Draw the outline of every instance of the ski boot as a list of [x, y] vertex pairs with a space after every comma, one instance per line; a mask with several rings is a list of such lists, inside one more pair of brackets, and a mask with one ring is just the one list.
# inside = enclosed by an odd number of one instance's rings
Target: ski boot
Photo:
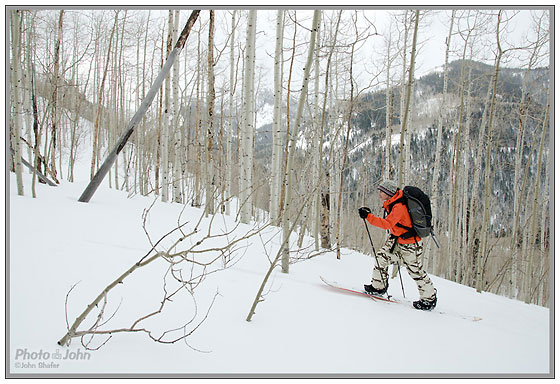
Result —
[[419, 310], [423, 310], [430, 311], [436, 306], [437, 302], [437, 298], [435, 297], [432, 299], [421, 299], [417, 301], [413, 302], [413, 307]]
[[366, 293], [376, 296], [382, 296], [386, 294], [387, 292], [387, 286], [381, 289], [377, 289], [375, 288], [370, 284], [368, 285], [364, 285], [364, 289]]

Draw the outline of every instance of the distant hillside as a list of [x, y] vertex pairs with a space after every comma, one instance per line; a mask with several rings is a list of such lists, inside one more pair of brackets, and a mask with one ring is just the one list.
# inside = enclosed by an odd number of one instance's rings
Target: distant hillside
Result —
[[[498, 209], [493, 220], [497, 231], [508, 231], [513, 195], [513, 169], [519, 119], [519, 104], [521, 97], [523, 76], [527, 70], [514, 68], [502, 68], [499, 75], [496, 117], [494, 126], [497, 140], [497, 148], [494, 163], [500, 165], [494, 168], [494, 192]], [[429, 193], [435, 156], [438, 120], [443, 96], [443, 71], [430, 72], [416, 80], [412, 104], [411, 131], [411, 166], [414, 177], [409, 182], [419, 185]], [[386, 89], [377, 91], [365, 94], [356, 102], [357, 111], [353, 117], [350, 144], [348, 176], [346, 180], [348, 191], [359, 191], [358, 184], [363, 182], [356, 177], [365, 164], [372, 184], [382, 177], [382, 155], [385, 147], [386, 103]], [[448, 99], [443, 114], [443, 152], [440, 179], [442, 191], [446, 191], [448, 187], [450, 161], [457, 116], [459, 111], [462, 61], [453, 61], [449, 65]], [[474, 61], [466, 64], [472, 67], [471, 99], [472, 103], [472, 122], [469, 136], [472, 143], [477, 143], [489, 83], [494, 67]], [[548, 88], [549, 68], [539, 68], [531, 71], [527, 78], [527, 94], [531, 101], [528, 112], [532, 116], [538, 116], [544, 108], [548, 96], [543, 90]], [[267, 123], [258, 127], [255, 139], [256, 159], [264, 169], [268, 169], [272, 142], [272, 125], [270, 116], [269, 120], [256, 118]], [[395, 86], [392, 90], [393, 104], [393, 155], [397, 159], [400, 127], [400, 88]], [[527, 119], [525, 146], [530, 147], [530, 142], [541, 127], [536, 119]], [[260, 110], [270, 110], [273, 100], [269, 93], [266, 100], [260, 102]], [[359, 201], [360, 195], [356, 192], [349, 199]], [[329, 143], [330, 137], [325, 134], [325, 142]], [[529, 168], [529, 177], [534, 169]], [[305, 127], [301, 135], [306, 135]]]

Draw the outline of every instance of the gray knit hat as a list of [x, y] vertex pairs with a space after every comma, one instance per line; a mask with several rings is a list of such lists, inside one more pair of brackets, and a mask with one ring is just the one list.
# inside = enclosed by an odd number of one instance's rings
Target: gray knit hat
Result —
[[377, 189], [385, 193], [390, 196], [392, 196], [396, 194], [398, 189], [398, 187], [396, 183], [392, 180], [384, 180], [378, 187]]

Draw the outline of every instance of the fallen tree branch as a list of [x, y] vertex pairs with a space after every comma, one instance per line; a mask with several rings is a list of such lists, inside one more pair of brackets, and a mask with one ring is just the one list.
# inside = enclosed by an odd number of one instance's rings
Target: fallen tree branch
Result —
[[[174, 343], [187, 337], [197, 330], [207, 317], [217, 296], [217, 292], [203, 320], [190, 330], [186, 329], [194, 321], [196, 314], [185, 324], [173, 330], [166, 331], [160, 336], [154, 336], [152, 331], [144, 327], [139, 327], [140, 323], [163, 312], [165, 306], [177, 295], [183, 291], [189, 292], [194, 301], [194, 291], [208, 274], [227, 268], [235, 259], [231, 257], [219, 267], [209, 268], [218, 261], [226, 259], [226, 255], [232, 255], [241, 249], [241, 243], [257, 235], [270, 225], [255, 226], [238, 236], [229, 238], [241, 229], [239, 222], [232, 229], [223, 231], [217, 234], [212, 233], [212, 227], [217, 212], [209, 219], [208, 230], [202, 237], [194, 238], [199, 235], [204, 213], [189, 233], [181, 230], [186, 224], [181, 224], [166, 233], [154, 245], [150, 240], [151, 248], [140, 260], [136, 262], [103, 289], [70, 326], [67, 319], [67, 332], [57, 343], [62, 346], [68, 346], [73, 338], [80, 337], [84, 345], [87, 349], [91, 340], [84, 342], [84, 336], [108, 335], [108, 339], [104, 341], [103, 345], [115, 334], [127, 332], [133, 333], [137, 332], [146, 333], [152, 340], [163, 343]], [[164, 276], [163, 297], [159, 305], [155, 310], [136, 319], [131, 326], [112, 329], [102, 329], [108, 321], [102, 322], [107, 306], [109, 293], [136, 271], [151, 264], [159, 258], [170, 264]], [[79, 329], [82, 324], [92, 313], [97, 308], [98, 312], [92, 326], [83, 330]], [[178, 232], [182, 234], [165, 249], [158, 250], [164, 240], [173, 234]], [[168, 290], [166, 279], [169, 275], [180, 285], [172, 290]], [[166, 339], [166, 335], [182, 329], [183, 333], [179, 338]], [[191, 269], [190, 277], [184, 278], [181, 268], [184, 265]], [[185, 250], [178, 250], [179, 245], [184, 244], [189, 237], [191, 241], [190, 247]], [[149, 240], [149, 235], [146, 226], [146, 211], [143, 215], [144, 230]], [[68, 296], [75, 286], [67, 293], [65, 305], [67, 311]], [[205, 259], [200, 257], [205, 254], [210, 255]], [[218, 245], [220, 240], [225, 240], [222, 245]], [[204, 247], [208, 242], [212, 246]], [[197, 273], [194, 268], [200, 269]], [[109, 320], [113, 318], [114, 313]]]

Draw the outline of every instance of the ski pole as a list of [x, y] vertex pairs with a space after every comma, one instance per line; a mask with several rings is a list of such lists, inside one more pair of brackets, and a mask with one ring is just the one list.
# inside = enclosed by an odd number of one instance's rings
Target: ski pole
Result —
[[400, 281], [403, 294], [403, 297], [406, 298], [405, 293], [402, 277], [400, 268], [400, 264], [398, 260], [397, 261], [397, 265]]
[[[365, 219], [363, 219], [366, 230], [369, 238], [370, 244], [371, 244], [375, 260], [376, 260], [377, 267], [380, 272], [381, 277], [383, 280], [383, 275], [381, 269], [377, 256], [372, 239]], [[387, 287], [387, 281], [384, 281], [384, 282]]]

